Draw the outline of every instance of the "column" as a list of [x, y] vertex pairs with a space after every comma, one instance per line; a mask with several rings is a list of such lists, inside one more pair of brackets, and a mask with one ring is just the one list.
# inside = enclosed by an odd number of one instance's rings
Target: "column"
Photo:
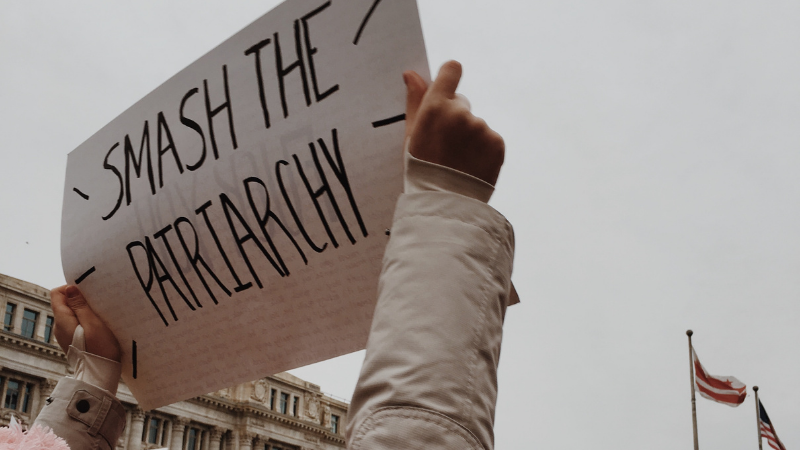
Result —
[[162, 438], [158, 445], [162, 445], [162, 443], [166, 443], [167, 446], [171, 442], [172, 434], [172, 422], [170, 421], [164, 420], [163, 425], [164, 428], [163, 433], [167, 436]]
[[239, 450], [252, 450], [252, 442], [256, 435], [252, 433], [245, 431], [240, 431], [239, 436]]
[[225, 450], [238, 450], [239, 437], [239, 432], [236, 430], [231, 430], [226, 433], [225, 440]]
[[208, 443], [208, 448], [205, 450], [220, 450], [221, 445], [221, 437], [225, 430], [219, 427], [213, 426], [209, 429], [208, 438], [209, 436]]
[[[130, 440], [129, 433], [124, 433], [123, 431], [121, 438], [120, 438], [123, 449], [130, 449], [129, 444]], [[126, 411], [126, 422], [124, 430], [130, 430], [132, 426], [132, 415], [131, 411]]]
[[137, 406], [134, 406], [131, 410], [131, 425], [128, 437], [128, 450], [141, 450], [142, 446], [142, 436], [144, 425], [145, 414], [143, 410]]
[[17, 303], [12, 323], [12, 328], [11, 332], [17, 334], [21, 334], [22, 330], [21, 327], [22, 323], [22, 319], [24, 314], [25, 305], [21, 303]]
[[[37, 417], [42, 408], [46, 405], [47, 398], [49, 398], [53, 391], [58, 381], [49, 379], [45, 379], [40, 382], [38, 387], [39, 392], [39, 396], [38, 401], [35, 406], [35, 414], [31, 414], [32, 419], [33, 418]], [[4, 396], [1, 400], [4, 401]]]
[[170, 444], [169, 450], [183, 450], [184, 432], [186, 427], [189, 423], [190, 419], [182, 417], [176, 417], [172, 422], [172, 438]]
[[210, 448], [209, 436], [209, 432], [205, 430], [201, 430], [201, 450], [209, 450]]
[[159, 422], [157, 433], [156, 442], [159, 446], [162, 442], [166, 442], [164, 440], [164, 434], [166, 433], [167, 425], [167, 421], [162, 419]]
[[6, 408], [5, 407], [5, 400], [7, 392], [8, 384], [10, 380], [8, 376], [4, 376], [5, 380], [3, 382], [2, 386], [0, 386], [0, 407]]
[[34, 334], [34, 339], [41, 342], [44, 342], [44, 335], [45, 327], [47, 316], [47, 310], [42, 310], [44, 311], [39, 311], [39, 313], [36, 324]]

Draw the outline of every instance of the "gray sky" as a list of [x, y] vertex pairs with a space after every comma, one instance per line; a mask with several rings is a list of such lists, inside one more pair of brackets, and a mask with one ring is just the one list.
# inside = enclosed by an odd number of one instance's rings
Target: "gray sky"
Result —
[[[686, 328], [694, 328], [697, 353], [710, 373], [736, 376], [750, 387], [759, 384], [761, 397], [787, 449], [800, 448], [800, 390], [793, 389], [800, 365], [800, 275], [800, 82], [799, 29], [800, 3], [793, 1], [632, 0], [507, 2], [463, 1], [419, 0], [431, 69], [454, 57], [466, 66], [461, 91], [470, 98], [474, 110], [506, 138], [507, 158], [492, 204], [515, 225], [517, 244], [514, 280], [523, 302], [508, 311], [501, 366], [496, 431], [497, 449], [536, 448], [549, 449], [692, 448]], [[51, 288], [64, 282], [58, 246], [66, 154], [162, 82], [274, 6], [278, 2], [193, 2], [1, 1], [0, 10], [0, 272]], [[697, 398], [702, 448], [756, 449], [755, 407], [751, 396], [741, 407], [731, 408]], [[339, 397], [351, 396], [363, 355], [359, 353], [294, 371]]]

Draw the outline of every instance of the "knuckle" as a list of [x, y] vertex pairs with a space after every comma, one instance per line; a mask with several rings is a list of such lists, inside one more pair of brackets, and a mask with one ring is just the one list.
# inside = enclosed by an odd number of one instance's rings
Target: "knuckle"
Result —
[[473, 116], [471, 121], [470, 119], [470, 128], [476, 132], [483, 132], [483, 131], [488, 129], [488, 127], [485, 121], [481, 118]]
[[499, 153], [504, 154], [505, 148], [505, 142], [502, 136], [496, 132], [489, 130], [491, 131], [490, 135], [490, 139], [491, 147]]
[[432, 98], [427, 105], [426, 112], [430, 115], [442, 115], [447, 113], [448, 111], [447, 105], [443, 98]]
[[76, 297], [74, 298], [68, 298], [67, 301], [68, 306], [73, 310], [86, 308], [88, 305], [86, 301], [83, 297]]
[[458, 110], [453, 112], [451, 116], [451, 121], [454, 126], [470, 131], [474, 130], [473, 117], [467, 111]]

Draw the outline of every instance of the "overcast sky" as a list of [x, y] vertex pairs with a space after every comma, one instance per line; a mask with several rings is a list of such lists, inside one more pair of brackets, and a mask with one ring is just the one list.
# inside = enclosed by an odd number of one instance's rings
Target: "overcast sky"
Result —
[[[699, 357], [710, 373], [735, 376], [748, 385], [749, 399], [736, 409], [697, 398], [700, 446], [707, 449], [755, 449], [757, 432], [751, 385], [759, 385], [761, 398], [787, 448], [800, 449], [800, 391], [796, 387], [800, 365], [800, 82], [800, 1], [677, 0], [582, 2], [559, 0], [489, 2], [420, 0], [421, 18], [432, 71], [452, 57], [465, 65], [461, 91], [471, 99], [473, 110], [506, 138], [507, 158], [492, 204], [514, 224], [517, 241], [514, 280], [523, 302], [507, 312], [496, 423], [496, 448], [579, 449], [690, 449], [692, 444], [691, 416], [686, 329], [692, 328]], [[64, 283], [59, 249], [61, 206], [67, 153], [154, 88], [277, 4], [273, 1], [193, 2], [0, 1], [0, 272], [50, 288]], [[294, 371], [329, 393], [350, 398], [363, 355], [359, 353]]]

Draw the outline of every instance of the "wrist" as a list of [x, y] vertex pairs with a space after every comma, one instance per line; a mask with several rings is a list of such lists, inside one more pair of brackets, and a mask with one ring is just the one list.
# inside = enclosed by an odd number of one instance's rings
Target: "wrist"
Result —
[[121, 363], [90, 353], [85, 350], [85, 343], [84, 332], [82, 326], [78, 325], [73, 336], [72, 346], [70, 345], [67, 356], [69, 364], [74, 370], [74, 378], [105, 390], [115, 396], [118, 386], [119, 380], [121, 373]]
[[428, 191], [450, 192], [468, 197], [487, 203], [494, 192], [494, 186], [478, 178], [455, 169], [417, 158], [409, 153], [408, 148], [409, 139], [407, 141], [404, 162], [405, 163], [404, 192], [409, 193]]

